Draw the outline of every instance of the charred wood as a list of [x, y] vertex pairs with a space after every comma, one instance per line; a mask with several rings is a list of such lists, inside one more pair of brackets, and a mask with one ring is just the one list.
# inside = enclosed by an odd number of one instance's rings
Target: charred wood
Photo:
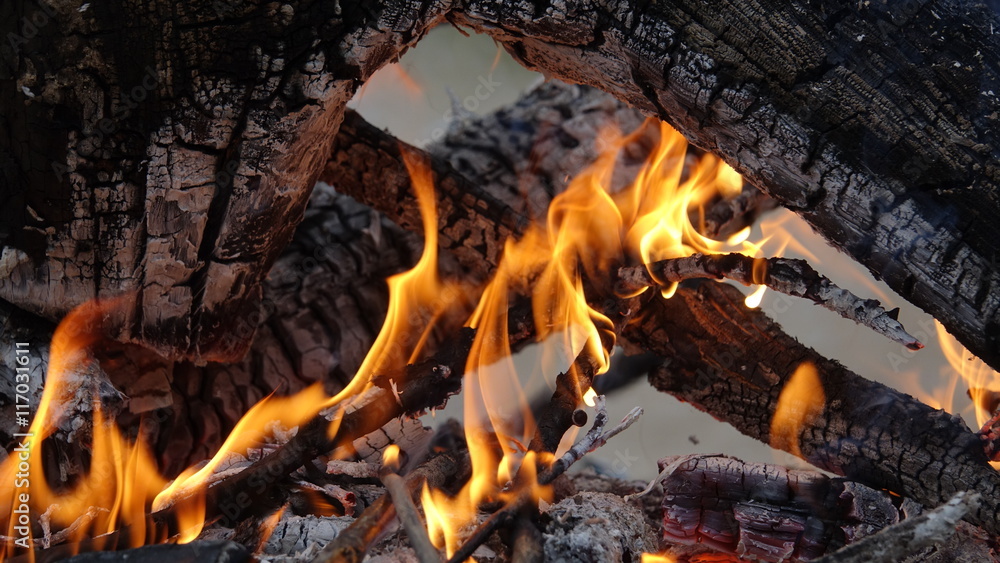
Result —
[[1000, 243], [994, 232], [999, 219], [1000, 150], [1000, 36], [993, 33], [1000, 20], [994, 9], [982, 3], [973, 8], [955, 0], [937, 0], [917, 5], [836, 3], [820, 8], [797, 0], [708, 4], [693, 1], [600, 3], [593, 0], [578, 0], [541, 12], [535, 2], [468, 2], [451, 20], [500, 41], [524, 66], [564, 80], [599, 87], [647, 113], [668, 121], [699, 147], [720, 155], [756, 186], [808, 220], [814, 228], [906, 298], [935, 317], [973, 353], [1000, 369], [1000, 271], [994, 266]]
[[[934, 409], [910, 397], [862, 377], [802, 345], [781, 331], [778, 325], [761, 312], [742, 306], [743, 296], [735, 288], [715, 283], [700, 283], [693, 289], [681, 287], [672, 299], [650, 301], [624, 336], [632, 343], [670, 359], [650, 374], [650, 382], [659, 390], [670, 393], [728, 423], [745, 434], [799, 455], [815, 466], [877, 488], [885, 488], [934, 508], [962, 490], [982, 493], [982, 503], [970, 513], [969, 520], [994, 533], [1000, 530], [997, 515], [1000, 508], [1000, 475], [989, 464], [979, 437], [968, 429], [959, 417]], [[818, 416], [797, 428], [791, 443], [772, 438], [771, 426], [781, 391], [803, 361], [815, 365], [825, 399]]]
[[782, 293], [808, 299], [859, 324], [870, 328], [912, 350], [923, 349], [923, 344], [907, 333], [894, 315], [883, 309], [877, 300], [860, 298], [838, 286], [817, 272], [804, 260], [780, 258], [753, 258], [736, 252], [725, 255], [713, 255], [699, 254], [660, 261], [646, 265], [621, 268], [618, 273], [618, 289], [624, 293], [634, 293], [652, 286], [666, 286], [686, 280], [699, 278], [730, 279], [746, 285], [760, 284]]

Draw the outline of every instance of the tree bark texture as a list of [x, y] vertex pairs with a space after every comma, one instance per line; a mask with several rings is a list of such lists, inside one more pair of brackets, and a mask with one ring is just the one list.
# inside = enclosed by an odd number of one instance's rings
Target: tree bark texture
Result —
[[132, 292], [137, 305], [120, 319], [119, 338], [152, 347], [169, 357], [229, 360], [241, 358], [250, 340], [225, 340], [226, 320], [251, 313], [260, 297], [260, 281], [290, 236], [331, 146], [346, 101], [362, 81], [444, 18], [495, 37], [524, 64], [565, 79], [597, 86], [642, 110], [671, 122], [698, 145], [721, 155], [755, 184], [804, 216], [832, 242], [851, 254], [900, 293], [935, 316], [973, 352], [1000, 368], [1000, 275], [993, 266], [999, 243], [993, 228], [1000, 218], [997, 126], [1000, 119], [998, 17], [988, 7], [950, 0], [894, 4], [841, 2], [816, 6], [802, 1], [609, 3], [587, 0], [558, 3], [475, 1], [433, 4], [391, 0], [380, 2], [291, 2], [279, 4], [239, 0], [203, 1], [178, 8], [169, 3], [78, 6], [62, 0], [42, 4], [21, 0], [5, 5], [2, 30], [8, 39], [0, 69], [0, 105], [5, 109], [0, 159], [5, 187], [0, 297], [53, 320], [87, 298]]
[[[233, 339], [254, 337], [250, 351], [240, 362], [197, 365], [189, 361], [172, 361], [142, 347], [108, 341], [94, 349], [97, 359], [92, 375], [107, 381], [129, 398], [118, 418], [123, 425], [138, 424], [140, 416], [149, 441], [160, 456], [162, 469], [170, 475], [213, 454], [242, 415], [254, 404], [272, 391], [287, 395], [319, 381], [332, 393], [341, 390], [351, 379], [379, 331], [389, 298], [384, 279], [413, 265], [420, 252], [420, 241], [371, 209], [321, 184], [314, 192], [304, 218], [264, 284], [261, 309], [230, 323]], [[0, 347], [3, 351], [0, 384], [10, 387], [0, 398], [5, 416], [0, 435], [6, 445], [17, 428], [13, 393], [16, 341], [29, 343], [33, 406], [38, 404], [48, 361], [48, 350], [54, 327], [53, 323], [7, 305], [0, 306]], [[89, 408], [89, 398], [81, 394], [79, 406]]]
[[938, 319], [968, 348], [995, 368], [1000, 368], [1000, 274], [996, 266], [1000, 240], [994, 233], [1000, 220], [1000, 132], [1000, 20], [991, 7], [950, 0], [889, 3], [771, 1], [704, 3], [691, 1], [606, 3], [596, 0], [581, 0], [556, 4], [531, 2], [468, 2], [452, 20], [493, 37], [526, 66], [568, 81], [594, 85], [646, 112], [671, 123], [695, 144], [722, 156], [748, 180], [809, 221], [828, 240], [858, 260], [900, 294]]
[[344, 105], [364, 80], [424, 34], [439, 14], [421, 2], [303, 1], [283, 4], [249, 0], [85, 4], [63, 0], [16, 0], [0, 7], [0, 31], [5, 39], [0, 67], [0, 181], [4, 211], [0, 231], [0, 298], [53, 321], [88, 298], [132, 294], [135, 304], [118, 319], [117, 338], [155, 349], [168, 358], [230, 361], [242, 358], [251, 338], [231, 339], [230, 320], [253, 314], [260, 305], [263, 278], [293, 234], [340, 123]]

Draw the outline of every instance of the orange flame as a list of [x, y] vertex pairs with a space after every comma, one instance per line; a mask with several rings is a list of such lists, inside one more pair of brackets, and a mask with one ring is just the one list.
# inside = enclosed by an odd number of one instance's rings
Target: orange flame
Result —
[[951, 335], [945, 329], [939, 322], [935, 320], [935, 327], [941, 348], [955, 375], [949, 391], [946, 404], [955, 407], [955, 388], [961, 380], [968, 388], [976, 418], [977, 426], [981, 427], [991, 418], [994, 413], [990, 411], [990, 398], [1000, 391], [1000, 375], [990, 367], [972, 354]]
[[[607, 272], [635, 258], [646, 262], [704, 252], [740, 251], [759, 255], [760, 246], [747, 241], [749, 229], [729, 244], [702, 236], [690, 221], [691, 210], [717, 197], [730, 197], [740, 192], [743, 182], [734, 171], [711, 154], [701, 158], [694, 167], [686, 167], [687, 141], [669, 126], [660, 124], [660, 140], [633, 184], [621, 193], [612, 193], [612, 177], [618, 152], [629, 140], [612, 131], [602, 132], [601, 143], [608, 148], [595, 163], [572, 180], [566, 190], [552, 200], [544, 223], [535, 223], [519, 241], [507, 241], [502, 261], [467, 324], [477, 330], [466, 368], [464, 397], [466, 435], [473, 469], [470, 481], [457, 496], [450, 498], [436, 491], [425, 491], [424, 499], [430, 534], [451, 553], [466, 528], [476, 519], [476, 507], [483, 502], [527, 494], [536, 501], [547, 493], [535, 483], [535, 457], [522, 446], [534, 436], [535, 426], [511, 356], [507, 314], [512, 294], [530, 295], [538, 340], [561, 351], [566, 365], [576, 356], [592, 360], [599, 375], [607, 369], [615, 338], [611, 320], [589, 305], [585, 287], [593, 283], [597, 292], [611, 289], [598, 285], [609, 278]], [[580, 379], [574, 362], [566, 371], [586, 403], [594, 391]], [[522, 424], [517, 435], [508, 430], [519, 409]], [[666, 298], [677, 286], [663, 289]]]
[[641, 563], [675, 563], [676, 559], [668, 555], [664, 554], [643, 553], [641, 556]]
[[254, 553], [261, 553], [267, 544], [268, 539], [270, 538], [288, 507], [287, 503], [262, 521], [260, 525], [259, 539]]
[[803, 428], [813, 422], [823, 411], [825, 404], [825, 395], [815, 366], [809, 362], [802, 362], [781, 391], [775, 410], [770, 431], [770, 441], [772, 447], [790, 452], [798, 456], [802, 455], [799, 446], [799, 435]]
[[[566, 365], [578, 356], [592, 361], [598, 374], [606, 370], [615, 339], [611, 321], [589, 304], [585, 289], [591, 283], [599, 293], [610, 269], [637, 259], [647, 262], [699, 252], [741, 252], [758, 256], [761, 244], [749, 242], [749, 229], [723, 242], [702, 236], [690, 221], [690, 211], [718, 197], [733, 197], [743, 185], [734, 171], [712, 155], [702, 156], [694, 167], [686, 168], [687, 143], [680, 134], [661, 123], [660, 140], [635, 182], [625, 191], [613, 193], [610, 186], [618, 150], [628, 141], [609, 132], [604, 134], [610, 149], [554, 199], [544, 222], [533, 225], [520, 240], [506, 242], [503, 260], [466, 325], [477, 330], [466, 368], [465, 420], [474, 476], [456, 497], [425, 489], [422, 496], [432, 538], [453, 554], [464, 530], [475, 521], [477, 505], [488, 499], [505, 501], [526, 496], [536, 500], [550, 498], [551, 488], [537, 485], [538, 454], [524, 450], [535, 429], [511, 354], [506, 314], [512, 295], [530, 296], [538, 340], [562, 353]], [[342, 414], [370, 388], [372, 375], [403, 372], [404, 365], [420, 358], [440, 317], [447, 311], [464, 310], [463, 289], [438, 279], [437, 221], [430, 167], [404, 151], [404, 157], [419, 204], [425, 235], [424, 251], [414, 269], [388, 279], [390, 302], [383, 328], [351, 383], [334, 397], [327, 397], [317, 385], [288, 398], [269, 397], [249, 410], [217, 453], [203, 468], [187, 470], [165, 489], [148, 454], [123, 440], [95, 407], [94, 461], [90, 475], [77, 484], [72, 494], [32, 488], [32, 509], [56, 502], [60, 504], [54, 518], [62, 524], [93, 506], [108, 507], [108, 516], [95, 519], [88, 533], [108, 532], [125, 523], [141, 533], [129, 537], [141, 544], [153, 532], [143, 527], [148, 509], [177, 505], [182, 532], [178, 541], [189, 541], [199, 534], [205, 518], [204, 495], [223, 459], [256, 443], [271, 424], [296, 427], [326, 408], [339, 408], [329, 432], [336, 433]], [[49, 386], [32, 430], [42, 438], [55, 428], [53, 393], [67, 391], [59, 375], [86, 358], [83, 350], [95, 341], [85, 334], [69, 344], [58, 333], [53, 342]], [[32, 473], [41, 476], [40, 455], [32, 457]], [[101, 313], [100, 305], [80, 309], [83, 316]], [[594, 392], [588, 387], [577, 390], [586, 402]], [[13, 479], [14, 457], [3, 468]], [[517, 431], [511, 422], [515, 416], [525, 421]], [[662, 289], [667, 297], [677, 286]], [[396, 452], [386, 451], [387, 464]], [[15, 508], [16, 489], [8, 513]], [[117, 486], [106, 487], [111, 478]]]
[[[18, 548], [32, 547], [30, 527], [44, 511], [56, 525], [67, 527], [79, 519], [81, 523], [71, 535], [70, 541], [78, 541], [87, 536], [105, 534], [129, 525], [129, 544], [134, 547], [159, 538], [147, 519], [148, 509], [155, 495], [166, 482], [157, 475], [155, 462], [142, 444], [132, 444], [105, 418], [96, 389], [98, 383], [86, 369], [92, 360], [87, 349], [102, 339], [101, 327], [104, 321], [120, 313], [121, 300], [91, 301], [74, 309], [55, 330], [50, 349], [50, 358], [42, 398], [28, 431], [19, 437], [22, 445], [0, 465], [0, 479], [14, 486], [1, 509], [9, 518], [6, 527], [8, 537], [23, 538], [24, 542], [4, 544], [3, 557], [13, 556]], [[66, 413], [59, 411], [75, 397], [85, 397], [91, 396], [93, 432], [90, 445], [91, 458], [88, 472], [64, 489], [51, 487], [44, 470], [42, 441], [57, 429]]]

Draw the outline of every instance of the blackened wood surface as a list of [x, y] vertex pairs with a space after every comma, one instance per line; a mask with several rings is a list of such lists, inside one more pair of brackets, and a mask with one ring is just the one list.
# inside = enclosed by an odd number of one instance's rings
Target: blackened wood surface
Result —
[[528, 67], [568, 81], [594, 85], [675, 126], [697, 145], [720, 155], [756, 185], [805, 218], [832, 243], [850, 254], [896, 291], [941, 321], [963, 344], [994, 367], [1000, 369], [1000, 237], [996, 236], [1000, 210], [1000, 20], [991, 6], [954, 0], [880, 2], [771, 0], [710, 2], [683, 0], [661, 2], [577, 0], [559, 3], [468, 1], [455, 20], [502, 42], [510, 53]]
[[340, 123], [344, 105], [364, 80], [437, 23], [440, 11], [415, 1], [370, 2], [366, 0], [266, 2], [259, 0], [221, 0], [84, 3], [62, 0], [14, 0], [0, 6], [0, 34], [5, 38], [0, 60], [0, 298], [54, 321], [88, 298], [128, 294], [135, 304], [119, 317], [116, 337], [156, 349], [167, 358], [232, 361], [244, 356], [253, 335], [232, 339], [232, 321], [255, 314], [260, 304], [263, 279], [292, 236]]
[[[970, 431], [960, 417], [930, 407], [913, 398], [862, 377], [797, 342], [764, 314], [743, 305], [743, 295], [733, 287], [706, 281], [693, 289], [681, 287], [672, 299], [651, 301], [625, 335], [630, 342], [670, 359], [664, 366], [650, 373], [651, 384], [690, 403], [763, 443], [775, 443], [793, 454], [796, 444], [802, 457], [815, 466], [877, 488], [886, 488], [929, 506], [938, 506], [963, 489], [982, 493], [982, 504], [969, 520], [996, 534], [1000, 529], [1000, 474], [989, 465], [979, 436]], [[797, 444], [785, 440], [773, 441], [770, 433], [779, 395], [802, 362], [815, 364], [826, 401], [820, 414], [796, 431]]]

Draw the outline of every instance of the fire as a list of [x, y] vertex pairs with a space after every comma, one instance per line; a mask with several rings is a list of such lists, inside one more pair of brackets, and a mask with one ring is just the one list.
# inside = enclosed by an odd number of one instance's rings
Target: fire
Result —
[[668, 555], [664, 554], [643, 553], [641, 556], [641, 563], [675, 563], [676, 559]]
[[[371, 376], [384, 373], [398, 373], [406, 364], [419, 358], [426, 344], [436, 320], [455, 305], [463, 293], [456, 283], [443, 283], [438, 274], [438, 226], [432, 174], [428, 164], [404, 150], [402, 156], [410, 174], [419, 205], [425, 238], [421, 257], [413, 268], [388, 279], [389, 293], [389, 306], [384, 323], [373, 345], [351, 383], [327, 402], [326, 407], [340, 404], [346, 399], [359, 396], [369, 385]], [[338, 426], [335, 422], [329, 432], [334, 435]]]
[[[465, 422], [473, 475], [456, 496], [425, 488], [421, 496], [431, 538], [452, 554], [477, 516], [477, 508], [485, 501], [510, 502], [513, 498], [551, 499], [551, 488], [537, 484], [537, 471], [551, 462], [552, 454], [526, 451], [536, 429], [513, 361], [508, 332], [508, 310], [515, 299], [530, 298], [537, 339], [564, 360], [564, 370], [582, 403], [592, 401], [591, 375], [606, 372], [616, 337], [612, 321], [591, 304], [612, 293], [610, 273], [620, 265], [702, 253], [741, 252], [758, 257], [763, 242], [751, 243], [749, 228], [723, 242], [700, 235], [693, 219], [709, 201], [738, 194], [743, 184], [737, 173], [712, 155], [703, 155], [691, 166], [686, 140], [669, 126], [659, 124], [660, 140], [637, 179], [625, 190], [614, 192], [611, 188], [617, 153], [628, 139], [606, 133], [608, 150], [554, 199], [544, 220], [533, 225], [520, 239], [507, 241], [502, 262], [465, 324], [477, 331], [466, 365], [464, 400]], [[57, 426], [60, 402], [55, 394], [71, 392], [73, 387], [59, 378], [87, 358], [86, 349], [97, 342], [95, 335], [78, 328], [107, 312], [108, 303], [92, 303], [69, 315], [55, 336], [45, 398], [33, 423], [31, 505], [34, 514], [54, 504], [53, 520], [64, 527], [92, 507], [107, 508], [78, 537], [129, 528], [128, 540], [135, 545], [164, 539], [147, 522], [150, 511], [172, 506], [179, 516], [180, 542], [196, 538], [205, 522], [204, 494], [223, 460], [260, 442], [275, 424], [291, 430], [329, 408], [335, 412], [330, 434], [337, 432], [341, 415], [370, 388], [372, 375], [402, 373], [406, 364], [424, 357], [435, 327], [445, 315], [467, 312], [467, 289], [438, 276], [438, 224], [431, 171], [426, 163], [403, 151], [419, 203], [425, 236], [423, 253], [414, 268], [389, 279], [389, 309], [379, 335], [350, 385], [330, 398], [316, 385], [290, 397], [268, 397], [246, 413], [214, 458], [198, 469], [189, 469], [167, 486], [144, 447], [124, 439], [95, 405], [92, 470], [68, 491], [50, 491], [43, 478], [39, 442]], [[8, 530], [11, 534], [20, 489], [12, 491]], [[12, 456], [2, 468], [12, 482], [18, 466]], [[802, 385], [797, 373], [782, 396]], [[385, 462], [398, 464], [397, 452], [387, 450]], [[668, 298], [676, 285], [660, 290]]]
[[[134, 444], [124, 438], [112, 422], [107, 420], [97, 395], [98, 382], [87, 374], [87, 365], [91, 360], [88, 349], [102, 340], [101, 326], [105, 319], [114, 316], [120, 300], [90, 302], [73, 310], [58, 327], [53, 337], [43, 396], [31, 425], [21, 437], [21, 446], [0, 466], [1, 480], [15, 485], [1, 510], [10, 515], [6, 528], [8, 537], [31, 536], [30, 528], [44, 511], [55, 525], [68, 527], [80, 518], [80, 524], [68, 541], [78, 541], [86, 537], [109, 533], [128, 526], [127, 543], [133, 547], [159, 539], [147, 516], [153, 498], [166, 482], [158, 476], [155, 462], [142, 443]], [[43, 441], [57, 429], [65, 413], [60, 410], [76, 397], [91, 396], [93, 434], [91, 438], [89, 467], [86, 473], [62, 489], [51, 486], [45, 475]], [[30, 547], [26, 544], [4, 544], [3, 557], [13, 556], [17, 549]]]
[[[742, 190], [742, 181], [733, 170], [711, 154], [701, 157], [695, 166], [686, 166], [688, 147], [683, 137], [664, 123], [659, 125], [660, 141], [631, 187], [614, 194], [611, 182], [618, 151], [629, 140], [607, 131], [601, 137], [608, 149], [552, 201], [544, 223], [535, 223], [520, 240], [506, 242], [503, 258], [467, 325], [477, 331], [466, 369], [464, 392], [464, 419], [473, 472], [469, 483], [453, 498], [436, 491], [424, 491], [423, 500], [431, 537], [451, 553], [460, 542], [462, 531], [475, 521], [479, 504], [527, 494], [536, 501], [549, 493], [535, 481], [536, 459], [522, 445], [530, 442], [536, 429], [511, 356], [507, 313], [514, 295], [530, 296], [537, 336], [544, 346], [554, 346], [569, 360], [580, 357], [597, 375], [607, 370], [615, 340], [612, 321], [592, 306], [587, 291], [610, 293], [608, 272], [635, 259], [644, 263], [701, 252], [743, 252], [758, 256], [760, 245], [749, 242], [749, 229], [727, 243], [701, 236], [691, 219], [692, 211], [717, 197], [732, 197]], [[594, 394], [576, 361], [565, 370], [582, 401], [589, 404]], [[509, 431], [514, 416], [524, 421], [518, 435]], [[663, 289], [666, 298], [675, 286]]]
[[801, 457], [798, 437], [803, 428], [811, 423], [821, 414], [825, 404], [825, 395], [815, 366], [809, 362], [802, 362], [780, 393], [770, 429], [771, 447], [787, 451]]
[[296, 427], [313, 417], [324, 405], [326, 396], [320, 384], [315, 384], [291, 397], [269, 397], [256, 404], [242, 417], [214, 457], [200, 469], [189, 468], [158, 494], [153, 503], [154, 510], [162, 510], [177, 503], [180, 534], [179, 543], [190, 542], [199, 535], [205, 522], [204, 494], [210, 479], [228, 454], [243, 452], [248, 448], [261, 442], [267, 429], [276, 423], [288, 428]]
[[955, 389], [961, 381], [966, 385], [974, 408], [977, 426], [981, 427], [993, 416], [995, 407], [991, 403], [991, 399], [1000, 389], [1000, 375], [981, 360], [973, 355], [958, 342], [939, 322], [935, 320], [935, 326], [939, 342], [946, 358], [953, 371], [953, 383], [949, 386], [945, 404], [955, 407]]

